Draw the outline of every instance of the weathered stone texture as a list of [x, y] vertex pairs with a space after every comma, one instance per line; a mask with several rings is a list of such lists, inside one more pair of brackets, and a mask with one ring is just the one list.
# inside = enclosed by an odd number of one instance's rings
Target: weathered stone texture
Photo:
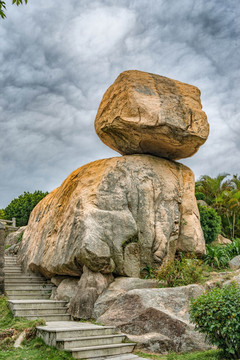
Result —
[[[191, 297], [198, 297], [204, 290], [203, 286], [195, 285], [189, 285], [183, 287], [159, 289], [139, 289], [131, 290], [116, 296], [114, 301], [110, 305], [105, 292], [101, 295], [95, 305], [94, 310], [95, 317], [98, 312], [100, 303], [102, 312], [101, 316], [96, 317], [97, 321], [107, 325], [114, 325], [121, 331], [127, 334], [130, 340], [139, 342], [138, 348], [150, 351], [163, 353], [167, 351], [175, 351], [179, 352], [210, 349], [210, 346], [204, 342], [204, 336], [194, 331], [194, 326], [189, 323], [189, 306]], [[104, 300], [108, 300], [103, 307]]]
[[200, 91], [197, 87], [161, 76], [144, 72], [131, 70], [121, 73], [116, 80], [105, 93], [99, 107], [95, 122], [95, 128], [98, 135], [105, 144], [115, 150], [124, 155], [133, 154], [150, 154], [175, 160], [192, 156], [207, 139], [209, 132], [209, 127], [206, 115], [202, 110], [200, 98]]
[[132, 278], [122, 277], [117, 277], [110, 285], [107, 290], [102, 293], [95, 303], [94, 308], [93, 315], [94, 319], [99, 317], [106, 312], [111, 305], [121, 296], [127, 292], [131, 290], [137, 289], [141, 289], [158, 288], [159, 284], [157, 280], [145, 279]]
[[111, 273], [106, 275], [99, 273], [95, 273], [90, 270], [85, 266], [83, 268], [83, 274], [78, 284], [77, 290], [75, 294], [72, 298], [70, 302], [69, 311], [72, 316], [76, 318], [87, 319], [92, 318], [92, 313], [94, 305], [99, 295], [108, 287], [111, 282], [113, 282], [114, 278]]
[[229, 265], [229, 266], [232, 270], [236, 270], [240, 269], [240, 255], [239, 255], [237, 256], [236, 256], [232, 259], [231, 260], [228, 265]]
[[20, 258], [25, 267], [41, 272], [47, 276], [60, 275], [81, 276], [83, 264], [93, 272], [110, 273], [138, 278], [141, 269], [147, 265], [161, 264], [164, 259], [174, 256], [177, 247], [182, 250], [189, 250], [201, 253], [205, 253], [205, 244], [199, 220], [199, 215], [194, 193], [194, 177], [190, 169], [178, 163], [147, 155], [134, 155], [101, 160], [86, 165], [75, 171], [64, 181], [62, 185], [44, 198], [35, 208], [32, 213], [21, 243]]
[[[69, 277], [64, 279], [59, 283], [57, 288], [52, 297], [51, 295], [51, 299], [58, 300], [68, 301], [68, 302], [76, 295], [78, 288], [78, 286], [79, 278], [73, 278]], [[55, 282], [51, 280], [53, 279], [50, 280], [53, 282]]]
[[12, 232], [9, 234], [8, 235], [5, 240], [5, 245], [9, 246], [9, 245], [11, 246], [17, 243], [20, 236], [25, 230], [26, 228], [26, 226], [22, 226], [24, 227], [20, 227], [17, 231]]

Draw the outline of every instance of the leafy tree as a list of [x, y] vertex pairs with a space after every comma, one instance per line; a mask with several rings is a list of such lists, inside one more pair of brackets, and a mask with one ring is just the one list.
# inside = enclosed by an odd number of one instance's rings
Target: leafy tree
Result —
[[204, 200], [210, 205], [214, 204], [216, 199], [222, 192], [223, 191], [228, 189], [231, 188], [230, 183], [230, 181], [223, 180], [230, 174], [223, 173], [225, 174], [220, 174], [215, 178], [213, 178], [207, 175], [202, 176], [199, 181], [196, 182], [196, 191], [197, 193], [201, 192], [205, 195], [205, 199]]
[[[4, 19], [6, 17], [5, 12], [6, 8], [6, 4], [5, 1], [0, 1], [0, 16]], [[12, 4], [16, 4], [18, 6], [21, 4], [25, 3], [26, 5], [28, 1], [29, 0], [12, 0]]]
[[3, 209], [0, 209], [0, 219], [4, 219], [5, 217], [5, 213]]
[[27, 225], [30, 214], [33, 209], [37, 204], [37, 203], [45, 197], [48, 193], [48, 192], [44, 193], [41, 191], [36, 191], [33, 193], [25, 192], [17, 198], [13, 199], [9, 205], [4, 209], [5, 215], [5, 219], [10, 220], [15, 216], [16, 220], [17, 226], [22, 226]]
[[217, 239], [218, 234], [221, 232], [221, 220], [220, 216], [218, 216], [217, 212], [212, 208], [207, 208], [209, 207], [199, 205], [200, 219], [201, 225], [206, 243], [209, 244]]

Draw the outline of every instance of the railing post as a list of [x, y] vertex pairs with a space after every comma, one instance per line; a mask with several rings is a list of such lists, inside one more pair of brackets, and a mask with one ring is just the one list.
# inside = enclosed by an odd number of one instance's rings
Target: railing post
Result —
[[16, 217], [12, 218], [12, 226], [15, 227], [16, 227], [16, 218], [14, 218]]
[[5, 229], [4, 225], [0, 222], [0, 294], [4, 294], [4, 259], [5, 241]]

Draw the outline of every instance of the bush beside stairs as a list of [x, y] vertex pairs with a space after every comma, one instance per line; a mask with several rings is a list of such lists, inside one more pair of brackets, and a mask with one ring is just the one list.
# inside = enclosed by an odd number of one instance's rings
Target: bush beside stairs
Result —
[[16, 256], [5, 256], [5, 291], [9, 300], [9, 304], [14, 316], [24, 317], [30, 319], [42, 318], [46, 320], [46, 326], [37, 326], [37, 336], [43, 339], [46, 344], [67, 351], [71, 352], [73, 357], [77, 359], [84, 359], [91, 358], [124, 360], [141, 359], [132, 353], [136, 343], [124, 343], [125, 335], [117, 333], [115, 327], [96, 325], [91, 323], [71, 321], [71, 317], [67, 312], [67, 303], [63, 301], [49, 300], [52, 289], [55, 286], [50, 282], [40, 275], [31, 272], [23, 273], [20, 266], [18, 265]]

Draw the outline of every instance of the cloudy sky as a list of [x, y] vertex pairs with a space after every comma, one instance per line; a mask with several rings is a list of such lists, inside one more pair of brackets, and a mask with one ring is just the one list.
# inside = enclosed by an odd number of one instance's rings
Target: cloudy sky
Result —
[[25, 191], [43, 190], [50, 191], [61, 184], [70, 172], [84, 164], [94, 160], [119, 155], [103, 144], [94, 132], [94, 121], [98, 106], [105, 91], [121, 72], [128, 69], [136, 69], [162, 75], [198, 86], [202, 93], [203, 110], [207, 113], [211, 131], [208, 140], [193, 157], [182, 162], [191, 167], [197, 179], [200, 175], [207, 174], [213, 176], [223, 172], [240, 175], [240, 84], [240, 2], [236, 0], [81, 0], [58, 1], [54, 0], [29, 0], [28, 6], [14, 7], [9, 0], [7, 4], [7, 18], [0, 21], [0, 123], [1, 127], [0, 148], [0, 208], [4, 208], [13, 199]]

